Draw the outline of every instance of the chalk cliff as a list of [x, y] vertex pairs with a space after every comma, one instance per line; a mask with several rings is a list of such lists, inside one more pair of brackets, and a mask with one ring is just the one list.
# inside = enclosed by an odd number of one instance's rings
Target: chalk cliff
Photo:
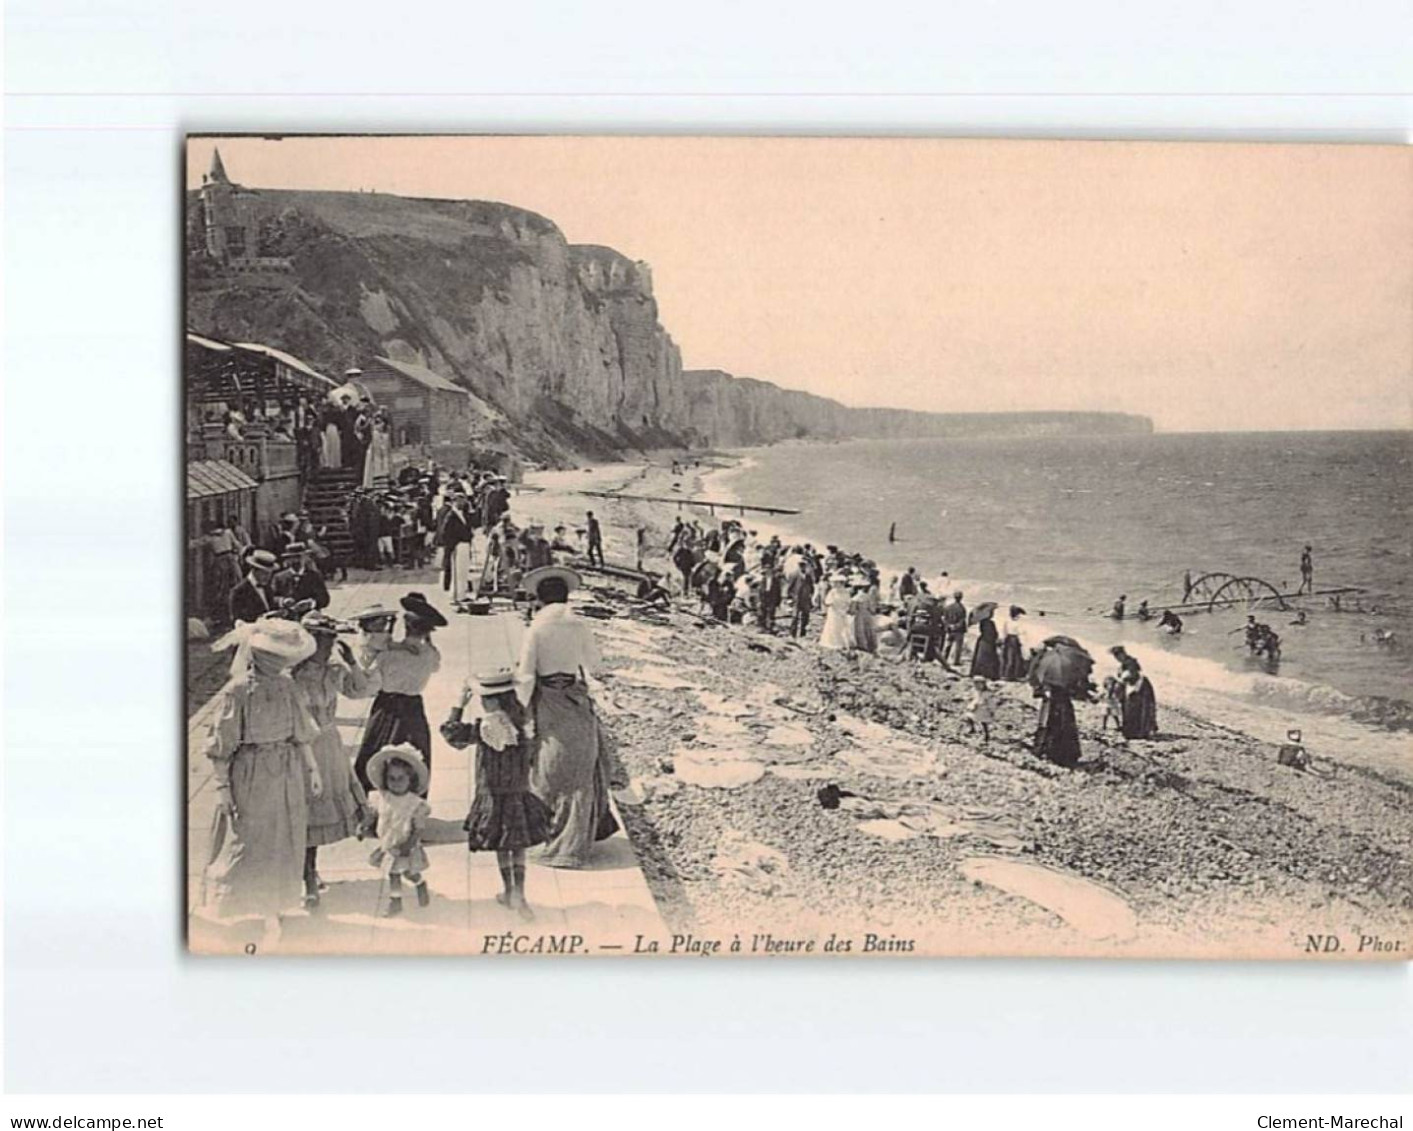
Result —
[[[400, 198], [381, 194], [238, 189], [257, 256], [237, 267], [208, 255], [203, 242], [201, 204], [196, 194], [188, 195], [187, 324], [194, 330], [228, 340], [264, 342], [295, 354], [332, 376], [377, 354], [424, 365], [460, 383], [490, 405], [477, 436], [544, 463], [562, 464], [666, 446], [736, 446], [801, 437], [835, 438], [853, 435], [933, 435], [963, 426], [953, 416], [861, 409], [713, 370], [683, 373], [678, 348], [660, 322], [650, 269], [610, 248], [570, 244], [550, 219], [501, 203]], [[1064, 430], [1150, 430], [1145, 420], [1098, 415], [1028, 414], [980, 418], [966, 427], [993, 431], [1040, 427]]]
[[1149, 433], [1153, 426], [1148, 417], [1115, 413], [1053, 412], [935, 413], [885, 408], [857, 408], [811, 394], [781, 388], [769, 382], [734, 376], [720, 370], [685, 370], [682, 375], [687, 407], [688, 431], [698, 443], [726, 447], [768, 444], [790, 439], [895, 438], [924, 438], [946, 436]]

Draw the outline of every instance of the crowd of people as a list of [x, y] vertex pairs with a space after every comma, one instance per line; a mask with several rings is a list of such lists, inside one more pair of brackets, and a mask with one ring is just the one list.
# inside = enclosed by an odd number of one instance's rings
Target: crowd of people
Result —
[[[316, 912], [327, 886], [318, 873], [318, 849], [354, 837], [373, 844], [368, 866], [384, 878], [383, 916], [400, 916], [408, 887], [421, 907], [431, 900], [424, 872], [451, 819], [434, 815], [428, 796], [436, 764], [423, 694], [441, 670], [441, 655], [432, 638], [449, 621], [420, 592], [408, 592], [394, 609], [374, 604], [339, 622], [305, 601], [258, 612], [214, 645], [235, 652], [203, 753], [213, 764], [217, 806], [198, 912], [215, 920], [264, 919], [266, 946], [279, 937], [282, 916], [299, 907]], [[617, 831], [608, 792], [625, 784], [589, 691], [600, 662], [591, 629], [569, 612], [567, 601], [580, 576], [567, 567], [546, 564], [521, 577], [534, 609], [515, 667], [474, 671], [439, 733], [452, 749], [474, 748], [475, 787], [471, 809], [460, 817], [460, 837], [471, 851], [495, 852], [504, 885], [497, 901], [526, 921], [535, 917], [526, 895], [526, 851], [539, 846], [539, 864], [577, 869], [589, 865], [594, 845]], [[351, 760], [336, 726], [338, 697], [373, 699], [356, 753]], [[255, 569], [267, 571], [274, 555], [261, 549]]]
[[[297, 907], [316, 909], [325, 886], [318, 872], [318, 848], [355, 836], [375, 843], [369, 862], [385, 878], [383, 914], [401, 915], [405, 890], [427, 903], [427, 849], [445, 841], [427, 798], [436, 765], [423, 693], [442, 668], [434, 636], [449, 620], [419, 592], [407, 592], [396, 608], [371, 606], [339, 622], [326, 615], [331, 596], [319, 562], [319, 531], [299, 513], [284, 516], [266, 546], [255, 546], [228, 527], [215, 531], [226, 566], [232, 631], [214, 647], [236, 649], [205, 753], [214, 765], [219, 801], [201, 908], [217, 918], [259, 915], [276, 934], [280, 915]], [[472, 749], [477, 789], [460, 831], [471, 851], [495, 851], [504, 887], [499, 900], [511, 913], [533, 916], [525, 890], [526, 852], [538, 846], [540, 863], [569, 869], [588, 865], [594, 845], [617, 828], [607, 798], [622, 774], [592, 702], [599, 659], [591, 630], [566, 604], [582, 569], [605, 568], [603, 527], [591, 510], [574, 530], [513, 521], [506, 477], [484, 469], [448, 472], [431, 465], [402, 469], [387, 501], [412, 525], [416, 547], [409, 564], [435, 563], [454, 610], [467, 613], [495, 594], [526, 601], [533, 612], [515, 668], [474, 672], [439, 732], [453, 749]], [[970, 678], [964, 725], [990, 742], [998, 683], [1029, 681], [1041, 703], [1033, 751], [1052, 762], [1073, 766], [1080, 757], [1073, 698], [1096, 698], [1087, 663], [1070, 670], [1072, 640], [1053, 637], [1027, 655], [1021, 640], [1025, 609], [985, 601], [969, 609], [945, 574], [930, 584], [912, 567], [882, 588], [878, 564], [843, 548], [763, 537], [735, 519], [706, 523], [679, 517], [663, 550], [682, 580], [675, 598], [659, 573], [643, 568], [636, 595], [650, 604], [682, 606], [709, 620], [902, 663], [936, 664]], [[1150, 738], [1157, 730], [1155, 696], [1136, 659], [1116, 648], [1117, 674], [1104, 684], [1108, 711], [1126, 737]], [[356, 753], [350, 759], [335, 725], [338, 697], [373, 699]], [[639, 568], [650, 551], [646, 528], [636, 529], [635, 551]], [[376, 561], [390, 560], [383, 542]]]
[[[1040, 662], [1060, 649], [1048, 640], [1028, 653], [1022, 642], [1025, 608], [984, 601], [968, 609], [963, 590], [952, 588], [946, 571], [930, 583], [913, 567], [890, 579], [886, 594], [882, 593], [878, 563], [831, 544], [821, 551], [809, 543], [785, 545], [777, 534], [764, 538], [733, 517], [710, 523], [677, 518], [665, 551], [680, 578], [681, 594], [703, 615], [723, 623], [753, 625], [758, 631], [811, 639], [811, 622], [822, 616], [817, 641], [825, 650], [870, 653], [896, 662], [935, 663], [972, 680], [965, 722], [989, 743], [997, 684], [1029, 682], [1041, 704], [1033, 751], [1050, 761], [1073, 766], [1080, 756], [1072, 699], [1099, 700], [1099, 690], [1089, 679], [1090, 666], [1058, 665], [1065, 677], [1051, 680]], [[1147, 739], [1157, 734], [1156, 696], [1138, 661], [1121, 648], [1113, 654], [1120, 670], [1105, 682], [1106, 698], [1124, 738]], [[666, 600], [666, 586], [651, 572], [638, 593]], [[1088, 656], [1076, 642], [1060, 637], [1069, 654]]]

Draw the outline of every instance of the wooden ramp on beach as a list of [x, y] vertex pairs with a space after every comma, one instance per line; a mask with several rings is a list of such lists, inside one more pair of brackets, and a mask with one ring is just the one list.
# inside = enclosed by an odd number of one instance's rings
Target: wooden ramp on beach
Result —
[[795, 509], [756, 504], [745, 504], [737, 502], [672, 496], [630, 495], [612, 491], [579, 490], [572, 492], [576, 495], [613, 500], [654, 502], [675, 504], [680, 507], [685, 506], [705, 507], [713, 515], [718, 507], [727, 512], [737, 512], [743, 515], [748, 512], [776, 515], [797, 515], [802, 512]]

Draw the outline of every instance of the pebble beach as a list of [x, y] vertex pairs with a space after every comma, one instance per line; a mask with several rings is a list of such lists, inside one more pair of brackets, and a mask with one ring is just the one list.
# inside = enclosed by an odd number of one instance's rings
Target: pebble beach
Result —
[[[713, 624], [680, 598], [669, 611], [644, 610], [619, 587], [590, 579], [607, 689], [600, 704], [633, 784], [617, 798], [630, 838], [667, 927], [721, 953], [799, 953], [1269, 958], [1407, 959], [1413, 904], [1413, 785], [1369, 766], [1335, 764], [1323, 773], [1299, 772], [1277, 763], [1277, 746], [1161, 701], [1159, 736], [1131, 743], [1101, 728], [1101, 706], [1077, 706], [1085, 757], [1073, 772], [1040, 762], [1027, 749], [1036, 711], [1027, 685], [1001, 685], [990, 743], [964, 732], [965, 680], [939, 667], [833, 652], [742, 626]], [[652, 463], [532, 474], [514, 509], [535, 522], [581, 524], [587, 508], [603, 519], [609, 562], [632, 563], [635, 528], [649, 528], [646, 567], [673, 577], [665, 549], [676, 506], [580, 496], [581, 490], [720, 499], [709, 477], [726, 459], [673, 475], [669, 458]]]

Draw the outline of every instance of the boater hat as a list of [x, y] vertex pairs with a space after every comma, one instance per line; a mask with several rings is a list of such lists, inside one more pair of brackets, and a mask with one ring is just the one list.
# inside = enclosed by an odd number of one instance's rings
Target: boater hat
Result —
[[247, 563], [254, 567], [273, 570], [279, 565], [279, 559], [269, 550], [258, 549], [250, 552], [247, 556]]
[[580, 586], [582, 579], [576, 571], [563, 566], [550, 565], [537, 568], [525, 574], [521, 583], [523, 588], [528, 592], [537, 592], [541, 583], [552, 578], [558, 578], [564, 581], [571, 592]]
[[434, 628], [446, 626], [448, 622], [444, 615], [431, 605], [421, 592], [410, 592], [400, 600], [401, 607], [408, 613]]
[[515, 678], [514, 673], [509, 667], [488, 672], [473, 674], [470, 681], [472, 687], [478, 695], [487, 696], [497, 695], [512, 690], [515, 685]]
[[387, 608], [379, 604], [374, 604], [350, 616], [352, 622], [361, 626], [366, 622], [383, 619], [395, 619], [398, 615], [396, 610]]
[[295, 541], [290, 543], [282, 550], [282, 556], [287, 557], [300, 556], [306, 553], [307, 549], [305, 542]]
[[366, 767], [366, 775], [376, 790], [383, 791], [385, 773], [388, 763], [395, 759], [403, 762], [411, 768], [414, 778], [410, 791], [419, 794], [426, 790], [429, 779], [429, 771], [420, 751], [412, 745], [405, 743], [382, 748], [371, 757]]

